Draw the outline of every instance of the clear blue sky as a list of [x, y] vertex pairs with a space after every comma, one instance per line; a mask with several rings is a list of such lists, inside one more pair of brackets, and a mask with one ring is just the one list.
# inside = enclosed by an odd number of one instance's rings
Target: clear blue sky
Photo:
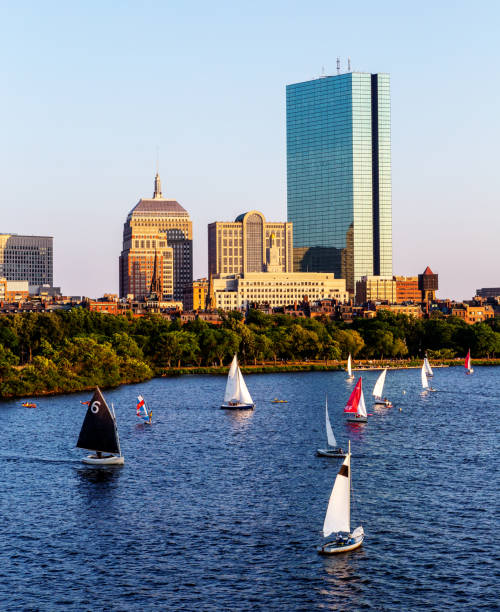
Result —
[[349, 55], [353, 69], [392, 74], [392, 129], [394, 273], [416, 275], [428, 265], [440, 275], [441, 297], [469, 298], [478, 286], [500, 286], [499, 196], [500, 88], [500, 3], [494, 1], [464, 2], [282, 1], [227, 2], [0, 1], [1, 111], [0, 165], [2, 178], [0, 232], [47, 234], [55, 237], [55, 281], [66, 294], [98, 295], [118, 290], [118, 259], [125, 216], [140, 197], [151, 195], [158, 147], [164, 195], [177, 199], [193, 218], [195, 277], [206, 275], [206, 226], [210, 221], [231, 219], [247, 209], [258, 208], [271, 220], [286, 220], [285, 84], [318, 76], [322, 69], [334, 74], [337, 55], [345, 65]]

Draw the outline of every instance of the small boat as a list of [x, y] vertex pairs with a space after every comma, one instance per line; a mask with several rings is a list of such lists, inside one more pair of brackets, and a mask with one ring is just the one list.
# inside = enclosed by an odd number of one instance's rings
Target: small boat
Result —
[[35, 408], [37, 407], [36, 403], [30, 402], [25, 402], [21, 404], [23, 405], [21, 406], [29, 408]]
[[464, 368], [465, 366], [466, 374], [471, 375], [474, 371], [471, 364], [470, 349], [469, 350], [465, 359]]
[[364, 539], [364, 531], [361, 525], [351, 532], [350, 521], [351, 466], [350, 465], [351, 453], [349, 440], [349, 446], [348, 453], [344, 460], [336, 477], [335, 482], [330, 497], [323, 527], [323, 537], [328, 538], [331, 534], [335, 534], [335, 539], [326, 543], [317, 549], [320, 554], [327, 555], [336, 554], [351, 551], [361, 546]]
[[421, 372], [421, 381], [424, 394], [426, 392], [434, 392], [437, 390], [431, 387], [430, 388], [428, 381], [425, 369], [425, 365], [422, 365]]
[[426, 373], [426, 374], [428, 378], [433, 377], [433, 371], [428, 360], [427, 356], [425, 356], [424, 361], [424, 365]]
[[246, 385], [239, 367], [236, 354], [235, 354], [229, 371], [224, 398], [224, 402], [221, 406], [222, 409], [254, 409], [255, 405]]
[[271, 400], [271, 403], [277, 404], [278, 403], [288, 403], [288, 400], [279, 399], [277, 398], [273, 398], [275, 399]]
[[152, 424], [152, 410], [149, 410], [144, 399], [142, 395], [138, 395], [138, 402], [136, 408], [137, 412], [137, 416], [143, 423], [148, 424]]
[[325, 403], [325, 416], [327, 437], [327, 441], [328, 447], [325, 449], [317, 449], [317, 456], [334, 457], [345, 457], [345, 453], [341, 447], [337, 446], [336, 440], [332, 429], [331, 424], [329, 417], [328, 410], [327, 397]]
[[91, 400], [84, 419], [76, 447], [94, 451], [94, 453], [82, 459], [84, 463], [97, 466], [116, 465], [124, 465], [124, 459], [121, 452], [113, 404], [111, 411], [108, 406], [99, 388], [97, 387]]
[[347, 371], [348, 375], [347, 380], [352, 381], [350, 380], [354, 380], [354, 376], [352, 373], [352, 369], [351, 354], [349, 354], [347, 364]]
[[347, 413], [347, 420], [350, 422], [354, 422], [363, 423], [367, 422], [367, 415], [364, 397], [362, 389], [362, 378], [360, 377], [354, 389], [351, 394], [345, 407], [343, 412]]
[[382, 405], [388, 407], [393, 407], [392, 403], [386, 398], [382, 398], [382, 394], [386, 376], [387, 372], [387, 368], [385, 368], [378, 377], [373, 390], [372, 394], [374, 397], [374, 403], [378, 405]]

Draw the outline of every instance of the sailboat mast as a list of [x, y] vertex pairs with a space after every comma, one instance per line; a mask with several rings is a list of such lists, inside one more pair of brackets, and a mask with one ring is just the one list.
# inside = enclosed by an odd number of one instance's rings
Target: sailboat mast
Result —
[[351, 524], [350, 521], [350, 517], [351, 499], [350, 501], [351, 493], [351, 489], [352, 485], [351, 478], [351, 468], [352, 470], [351, 461], [351, 450], [350, 439], [348, 442], [348, 447], [349, 467], [349, 471], [348, 475], [349, 479], [348, 492], [348, 504], [347, 509], [348, 521], [349, 529]]
[[114, 403], [112, 402], [111, 404], [113, 416], [114, 426], [117, 443], [118, 448], [119, 452], [119, 456], [122, 456], [120, 443], [118, 431], [116, 421], [116, 417], [114, 407]]

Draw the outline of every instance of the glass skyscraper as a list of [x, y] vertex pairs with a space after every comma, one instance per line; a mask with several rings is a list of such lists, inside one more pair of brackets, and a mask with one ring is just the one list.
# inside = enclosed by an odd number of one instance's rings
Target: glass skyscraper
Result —
[[390, 82], [388, 74], [376, 74], [351, 72], [290, 85], [286, 88], [287, 117], [287, 195], [288, 221], [293, 222], [294, 269], [298, 271], [323, 272], [334, 272], [337, 277], [345, 278], [348, 292], [354, 293], [356, 281], [365, 275], [392, 276], [391, 150], [390, 125]]

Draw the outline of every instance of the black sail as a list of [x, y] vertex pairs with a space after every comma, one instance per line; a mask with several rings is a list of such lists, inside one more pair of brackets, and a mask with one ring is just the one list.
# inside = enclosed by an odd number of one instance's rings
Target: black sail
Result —
[[118, 444], [114, 418], [99, 388], [97, 387], [91, 400], [78, 438], [77, 447], [90, 450], [112, 453], [119, 453], [120, 451]]

